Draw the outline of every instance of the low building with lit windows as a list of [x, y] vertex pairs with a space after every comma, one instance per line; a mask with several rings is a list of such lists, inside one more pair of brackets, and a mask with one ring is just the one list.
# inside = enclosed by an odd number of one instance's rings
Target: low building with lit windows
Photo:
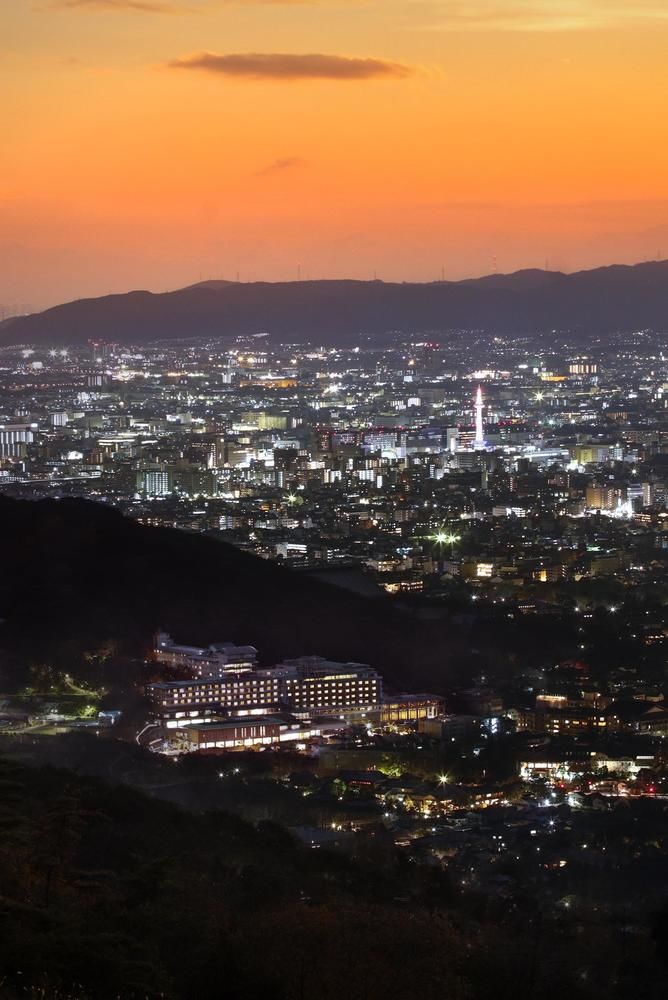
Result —
[[436, 695], [424, 694], [399, 694], [385, 697], [377, 712], [373, 713], [373, 721], [377, 720], [381, 725], [406, 724], [416, 723], [422, 720], [435, 719], [442, 714], [444, 707], [444, 699]]
[[311, 725], [286, 716], [251, 717], [223, 719], [214, 721], [202, 722], [176, 729], [172, 738], [172, 744], [185, 752], [215, 752], [223, 750], [244, 750], [287, 743], [293, 744], [308, 741], [320, 735], [320, 730]]

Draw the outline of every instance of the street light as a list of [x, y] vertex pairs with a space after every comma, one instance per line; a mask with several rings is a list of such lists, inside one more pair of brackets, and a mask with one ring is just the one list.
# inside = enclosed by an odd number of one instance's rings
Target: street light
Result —
[[455, 534], [444, 530], [439, 530], [433, 537], [434, 542], [439, 545], [449, 544], [451, 547], [451, 558], [454, 558], [454, 546], [461, 538], [461, 536]]

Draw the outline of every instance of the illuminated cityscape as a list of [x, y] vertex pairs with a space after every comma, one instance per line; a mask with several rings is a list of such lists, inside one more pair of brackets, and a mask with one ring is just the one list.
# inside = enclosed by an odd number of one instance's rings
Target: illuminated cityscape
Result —
[[[408, 863], [448, 879], [442, 912], [483, 898], [491, 914], [513, 907], [535, 928], [524, 897], [538, 895], [552, 934], [569, 936], [573, 919], [592, 921], [604, 937], [621, 909], [638, 926], [626, 946], [643, 955], [663, 904], [668, 718], [665, 696], [668, 640], [668, 362], [663, 335], [646, 332], [593, 338], [585, 353], [579, 337], [496, 337], [461, 329], [440, 338], [391, 334], [344, 347], [249, 336], [129, 345], [94, 341], [55, 348], [9, 344], [0, 350], [0, 475], [6, 530], [6, 677], [0, 743], [17, 762], [58, 763], [142, 789], [191, 809], [228, 809], [245, 820], [279, 822], [299, 848], [356, 858], [381, 841], [389, 871]], [[39, 596], [20, 587], [46, 564], [67, 589], [50, 590], [51, 638], [43, 640], [22, 615]], [[578, 976], [592, 974], [592, 958], [577, 957]], [[652, 990], [656, 973], [651, 961], [642, 981]], [[44, 511], [40, 529], [29, 511]]]
[[665, 1000], [668, 971], [668, 123], [666, 112], [668, 5], [658, 0], [4, 0], [0, 17], [0, 1000], [518, 1000]]
[[[299, 848], [359, 859], [371, 843], [384, 845], [383, 864], [412, 866], [449, 880], [442, 912], [482, 899], [490, 913], [517, 912], [533, 929], [540, 918], [565, 946], [575, 921], [589, 921], [603, 937], [622, 910], [637, 927], [625, 945], [644, 955], [663, 904], [667, 762], [666, 651], [668, 647], [668, 362], [663, 335], [646, 332], [592, 338], [587, 350], [569, 335], [510, 338], [460, 330], [439, 338], [391, 334], [344, 347], [252, 336], [137, 344], [90, 342], [58, 348], [9, 344], [0, 351], [0, 475], [8, 525], [20, 510], [45, 510], [45, 541], [30, 543], [23, 527], [10, 530], [7, 580], [25, 575], [25, 553], [58, 561], [73, 597], [58, 599], [57, 621], [81, 608], [88, 625], [73, 644], [66, 620], [45, 647], [23, 627], [7, 634], [15, 679], [5, 690], [0, 740], [18, 761], [70, 761], [80, 770], [142, 789], [191, 809], [223, 808], [252, 823], [260, 818], [281, 824]], [[103, 578], [115, 580], [105, 599], [80, 588], [88, 557], [75, 540], [81, 521]], [[598, 960], [582, 954], [575, 960], [581, 996]], [[542, 899], [539, 919], [527, 909], [526, 894]], [[653, 958], [642, 981], [653, 990]]]

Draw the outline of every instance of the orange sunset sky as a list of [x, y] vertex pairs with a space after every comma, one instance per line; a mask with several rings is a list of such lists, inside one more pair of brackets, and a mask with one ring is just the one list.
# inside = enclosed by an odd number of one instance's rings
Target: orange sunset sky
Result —
[[279, 280], [322, 276], [425, 280], [465, 277], [492, 270], [544, 266], [566, 270], [668, 255], [668, 0], [324, 0], [309, 2], [235, 0], [0, 0], [0, 301], [8, 311], [22, 303], [38, 309], [67, 299], [141, 287], [159, 291], [210, 277]]

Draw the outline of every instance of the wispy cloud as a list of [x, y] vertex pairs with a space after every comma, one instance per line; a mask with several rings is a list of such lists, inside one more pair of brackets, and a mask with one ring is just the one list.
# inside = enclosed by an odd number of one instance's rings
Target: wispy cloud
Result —
[[39, 10], [90, 11], [108, 11], [159, 14], [196, 13], [209, 9], [238, 6], [309, 6], [327, 2], [327, 0], [193, 0], [181, 3], [177, 0], [51, 0], [46, 5], [42, 4], [35, 8]]
[[190, 12], [194, 9], [190, 6], [159, 0], [51, 0], [50, 9], [61, 10], [88, 10], [128, 12], [158, 14], [170, 14], [186, 12]]
[[418, 69], [404, 64], [377, 58], [362, 58], [323, 54], [249, 53], [239, 54], [218, 54], [203, 52], [178, 58], [167, 63], [169, 68], [184, 70], [197, 70], [225, 76], [255, 80], [265, 79], [289, 81], [301, 79], [324, 79], [344, 81], [380, 78], [391, 79], [401, 79], [414, 75]]
[[255, 176], [260, 177], [269, 176], [277, 173], [281, 173], [305, 166], [307, 161], [299, 157], [293, 156], [289, 157], [278, 158], [269, 164], [255, 172]]
[[568, 31], [613, 28], [657, 22], [668, 23], [668, 5], [665, 0], [449, 0], [427, 1], [420, 5], [420, 12], [428, 27], [444, 30], [513, 31]]

